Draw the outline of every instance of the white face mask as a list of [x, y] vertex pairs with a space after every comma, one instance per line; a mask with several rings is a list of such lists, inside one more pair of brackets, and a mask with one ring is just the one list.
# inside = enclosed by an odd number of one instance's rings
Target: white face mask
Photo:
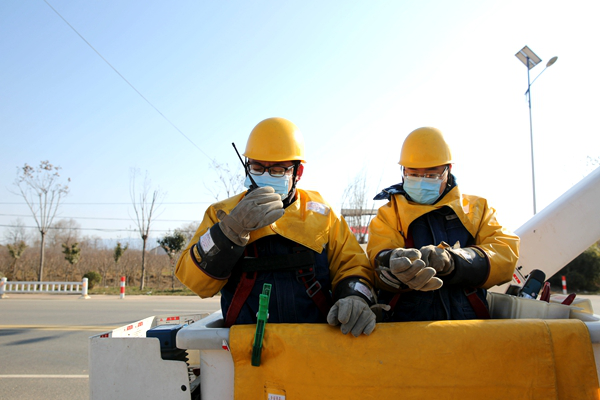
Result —
[[430, 178], [406, 176], [404, 178], [403, 187], [407, 194], [416, 202], [422, 204], [433, 204], [440, 196], [440, 190], [443, 180]]
[[[290, 175], [286, 174], [281, 177], [274, 177], [270, 176], [266, 171], [263, 175], [253, 175], [254, 180], [259, 187], [263, 187], [268, 186], [272, 187], [275, 191], [275, 193], [280, 194], [282, 200], [286, 199], [289, 195], [290, 179]], [[247, 175], [245, 179], [244, 186], [249, 189], [252, 183]]]

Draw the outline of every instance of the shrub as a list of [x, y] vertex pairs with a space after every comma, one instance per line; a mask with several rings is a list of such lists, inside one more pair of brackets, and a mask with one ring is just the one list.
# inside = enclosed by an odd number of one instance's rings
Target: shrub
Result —
[[94, 286], [101, 282], [102, 279], [101, 274], [95, 271], [90, 271], [83, 275], [84, 278], [88, 278], [88, 289], [92, 289]]
[[562, 287], [562, 276], [566, 276], [567, 288], [569, 292], [576, 292], [580, 291], [587, 292], [597, 292], [600, 287], [600, 248], [596, 243], [573, 260], [548, 280], [554, 288], [560, 290]]

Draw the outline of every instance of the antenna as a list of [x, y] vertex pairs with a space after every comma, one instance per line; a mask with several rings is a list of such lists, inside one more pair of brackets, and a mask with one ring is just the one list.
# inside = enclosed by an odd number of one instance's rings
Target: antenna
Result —
[[248, 176], [252, 183], [252, 184], [248, 190], [248, 192], [250, 192], [255, 189], [259, 187], [254, 180], [249, 172], [247, 164], [243, 161], [239, 152], [237, 149], [236, 145], [232, 141], [232, 145], [235, 150], [238, 157], [243, 166], [247, 176]]

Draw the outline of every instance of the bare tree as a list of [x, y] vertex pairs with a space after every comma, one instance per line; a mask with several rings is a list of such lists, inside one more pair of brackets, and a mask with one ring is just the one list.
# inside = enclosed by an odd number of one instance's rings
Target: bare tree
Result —
[[[38, 277], [39, 282], [43, 280], [43, 273], [46, 235], [53, 222], [61, 202], [62, 198], [68, 194], [69, 190], [68, 186], [63, 185], [58, 182], [60, 176], [58, 172], [61, 168], [57, 166], [53, 166], [49, 161], [41, 161], [39, 167], [35, 168], [25, 164], [17, 174], [17, 178], [14, 183], [19, 188], [19, 193], [23, 198], [31, 211], [36, 224], [41, 236], [40, 247], [40, 257]], [[70, 177], [66, 180], [70, 183]]]
[[26, 230], [25, 224], [23, 222], [20, 218], [16, 220], [11, 221], [11, 224], [7, 230], [5, 230], [4, 235], [5, 243], [15, 244], [21, 241], [28, 242], [29, 240], [29, 236]]
[[53, 246], [58, 247], [63, 243], [68, 245], [74, 242], [80, 242], [80, 224], [73, 219], [61, 219], [52, 225], [47, 235], [47, 245], [51, 247]]
[[347, 186], [343, 193], [342, 206], [342, 215], [347, 221], [351, 229], [355, 235], [359, 243], [363, 244], [367, 242], [368, 226], [372, 218], [376, 213], [375, 205], [372, 199], [366, 177], [366, 170], [363, 168]]
[[178, 230], [178, 231], [182, 233], [186, 239], [186, 243], [190, 243], [189, 242], [193, 237], [196, 232], [197, 228], [199, 227], [200, 223], [199, 221], [194, 221], [182, 225]]
[[225, 198], [229, 198], [238, 193], [241, 193], [244, 189], [244, 181], [245, 175], [243, 174], [241, 164], [239, 168], [234, 171], [229, 167], [227, 163], [223, 164], [219, 164], [214, 159], [209, 167], [216, 172], [217, 178], [210, 187], [203, 183], [217, 201], [222, 200], [221, 194], [224, 190]]
[[[139, 286], [140, 278], [139, 271], [140, 267], [141, 249], [133, 249], [131, 243], [128, 250], [124, 252], [117, 263], [114, 259], [114, 245], [106, 247], [92, 237], [83, 237], [79, 245], [81, 252], [80, 262], [72, 265], [71, 273], [67, 271], [68, 265], [65, 260], [64, 247], [47, 247], [46, 252], [46, 262], [44, 270], [44, 280], [50, 281], [77, 280], [65, 278], [69, 274], [79, 274], [80, 279], [87, 272], [100, 272], [104, 281], [104, 286], [119, 286], [119, 277], [126, 276], [128, 286]], [[170, 268], [168, 256], [161, 250], [161, 254], [155, 254], [147, 250], [146, 259], [146, 279], [144, 291], [158, 290], [162, 288], [174, 290], [185, 287], [166, 270]], [[31, 281], [37, 279], [38, 253], [26, 248], [18, 260], [16, 276], [10, 279], [14, 260], [6, 246], [0, 246], [0, 269], [9, 280]]]
[[151, 190], [151, 183], [147, 171], [143, 182], [138, 184], [136, 177], [140, 174], [138, 169], [131, 169], [130, 195], [134, 211], [135, 217], [132, 218], [143, 241], [142, 253], [140, 290], [144, 289], [146, 273], [146, 246], [153, 219], [158, 210], [165, 195], [160, 189]]

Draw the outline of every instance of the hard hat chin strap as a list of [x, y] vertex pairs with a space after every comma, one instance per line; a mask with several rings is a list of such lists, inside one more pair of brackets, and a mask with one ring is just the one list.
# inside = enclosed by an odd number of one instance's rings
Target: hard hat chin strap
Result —
[[446, 184], [446, 186], [444, 190], [440, 196], [438, 200], [442, 198], [456, 186], [454, 176], [450, 173], [448, 173], [448, 178]]

